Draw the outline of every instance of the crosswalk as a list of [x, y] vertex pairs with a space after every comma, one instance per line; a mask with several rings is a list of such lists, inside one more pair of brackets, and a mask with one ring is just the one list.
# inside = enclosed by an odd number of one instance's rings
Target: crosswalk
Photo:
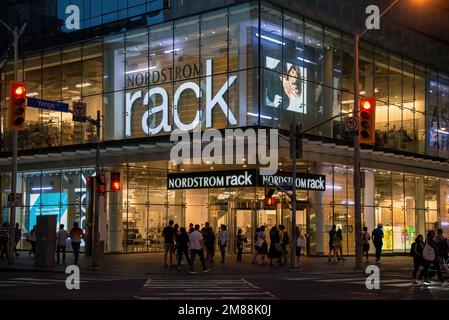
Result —
[[[0, 279], [0, 291], [2, 287], [3, 288], [13, 287], [28, 286], [34, 286], [55, 285], [61, 285], [65, 286], [66, 279], [45, 278], [27, 277], [14, 277], [16, 278]], [[81, 275], [80, 284], [89, 282], [106, 281], [114, 281], [118, 279], [107, 278], [101, 279], [82, 277]]]
[[257, 300], [277, 299], [272, 293], [266, 291], [244, 279], [226, 280], [214, 280], [210, 279], [198, 280], [171, 280], [155, 279], [149, 278], [143, 286], [143, 294], [134, 297], [137, 299], [144, 300], [220, 300], [224, 299], [229, 300], [259, 299]]
[[[281, 278], [282, 280], [293, 281], [309, 281], [321, 283], [338, 284], [346, 284], [361, 285], [365, 287], [365, 284], [367, 280], [367, 276], [342, 277], [342, 278], [337, 277], [333, 276], [325, 277], [327, 276], [321, 276], [317, 277], [294, 277]], [[380, 276], [380, 287], [401, 288], [418, 287], [412, 281], [410, 277], [399, 276], [389, 277], [384, 277]], [[432, 281], [431, 285], [424, 286], [429, 289], [436, 290], [449, 290], [449, 288], [440, 286], [439, 282]]]

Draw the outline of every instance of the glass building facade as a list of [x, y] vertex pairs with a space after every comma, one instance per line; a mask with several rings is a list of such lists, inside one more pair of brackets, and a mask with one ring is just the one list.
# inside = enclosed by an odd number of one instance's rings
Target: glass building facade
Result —
[[[306, 128], [353, 109], [354, 53], [352, 36], [319, 24], [308, 18], [264, 2], [249, 2], [169, 21], [150, 20], [147, 26], [26, 54], [19, 59], [19, 80], [25, 81], [28, 97], [69, 103], [83, 100], [87, 105], [87, 114], [94, 118], [99, 110], [102, 118], [101, 141], [120, 144], [130, 140], [166, 136], [175, 128], [194, 129], [252, 127], [288, 128], [294, 118]], [[112, 251], [161, 251], [160, 230], [171, 217], [181, 224], [212, 222], [218, 224], [224, 222], [252, 233], [256, 225], [290, 224], [290, 209], [284, 195], [278, 194], [278, 209], [266, 210], [249, 205], [263, 199], [263, 190], [258, 188], [191, 190], [175, 191], [166, 189], [167, 172], [210, 171], [210, 166], [173, 168], [169, 160], [130, 162], [125, 159], [114, 166], [103, 159], [106, 171], [118, 170], [123, 174], [122, 191], [108, 195], [105, 205], [109, 239], [120, 239]], [[360, 49], [360, 96], [376, 96], [376, 143], [363, 148], [447, 162], [449, 155], [449, 75], [364, 41]], [[447, 228], [448, 183], [446, 178], [416, 173], [411, 162], [400, 171], [392, 172], [373, 167], [365, 168], [365, 187], [363, 191], [363, 222], [371, 229], [378, 223], [384, 223], [386, 251], [406, 252], [415, 235], [437, 225]], [[305, 161], [298, 165], [299, 171], [325, 174], [327, 187], [325, 192], [301, 191], [300, 198], [308, 204], [298, 214], [298, 222], [310, 235], [309, 254], [324, 254], [328, 229], [335, 223], [343, 229], [346, 243], [345, 253], [354, 251], [354, 207], [351, 168], [331, 160], [321, 162]], [[62, 162], [59, 167], [41, 171], [22, 169], [20, 183], [25, 201], [18, 220], [26, 231], [33, 223], [33, 216], [41, 214], [58, 214], [59, 220], [68, 223], [82, 220], [85, 210], [86, 177], [92, 174], [93, 165], [80, 168], [67, 168]], [[95, 127], [87, 123], [72, 122], [71, 114], [40, 109], [27, 108], [27, 128], [19, 133], [19, 148], [30, 154], [35, 150], [83, 145], [97, 141]], [[132, 9], [147, 10], [158, 1], [140, 1], [122, 8], [121, 1], [103, 1], [102, 15], [96, 15], [92, 6], [82, 7], [90, 12], [82, 21], [83, 29], [106, 23]], [[350, 145], [350, 139], [344, 131], [345, 115], [310, 131], [307, 138], [323, 142]], [[6, 156], [10, 150], [9, 135], [6, 126], [8, 80], [13, 79], [13, 63], [9, 60], [0, 72], [2, 82], [2, 102], [1, 115], [2, 153]], [[3, 197], [7, 194], [9, 180], [6, 172], [2, 179]], [[280, 158], [288, 171], [288, 158]]]

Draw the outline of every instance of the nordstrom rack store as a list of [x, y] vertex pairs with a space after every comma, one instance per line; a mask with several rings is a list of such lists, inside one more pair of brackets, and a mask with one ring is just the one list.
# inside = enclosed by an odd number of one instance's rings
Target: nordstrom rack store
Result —
[[[19, 78], [25, 82], [29, 97], [70, 103], [81, 100], [87, 103], [88, 114], [93, 117], [100, 111], [103, 119], [101, 161], [107, 176], [113, 171], [121, 171], [121, 191], [106, 193], [101, 236], [106, 242], [105, 252], [157, 252], [163, 249], [161, 231], [170, 218], [182, 226], [210, 221], [215, 230], [225, 222], [233, 235], [240, 227], [252, 240], [256, 226], [291, 225], [291, 211], [286, 195], [276, 193], [276, 206], [269, 209], [263, 208], [264, 188], [259, 185], [212, 188], [168, 188], [167, 175], [193, 173], [201, 175], [224, 170], [237, 172], [258, 168], [246, 159], [236, 159], [234, 166], [210, 163], [175, 165], [170, 161], [170, 132], [175, 129], [240, 128], [251, 127], [288, 129], [293, 117], [306, 128], [353, 108], [353, 37], [337, 30], [326, 28], [310, 19], [264, 2], [249, 2], [242, 4], [170, 21], [161, 20], [146, 26], [54, 48], [27, 53], [21, 56]], [[407, 252], [415, 236], [439, 225], [449, 232], [449, 130], [449, 75], [367, 43], [362, 43], [360, 53], [361, 95], [376, 95], [376, 146], [364, 146], [362, 156], [364, 176], [363, 203], [363, 223], [371, 230], [378, 222], [384, 225], [386, 252]], [[87, 177], [93, 175], [95, 130], [89, 123], [73, 122], [70, 114], [39, 109], [27, 108], [27, 130], [19, 133], [19, 189], [24, 195], [24, 204], [17, 212], [17, 220], [25, 233], [35, 224], [37, 214], [57, 214], [59, 222], [70, 226], [76, 220], [85, 228], [88, 205]], [[327, 232], [333, 223], [342, 228], [346, 254], [354, 251], [354, 209], [350, 139], [344, 133], [344, 118], [338, 118], [308, 133], [304, 148], [304, 158], [296, 164], [300, 173], [318, 174], [326, 177], [325, 190], [299, 190], [299, 199], [303, 202], [297, 213], [297, 224], [309, 234], [308, 254], [324, 254], [327, 249]], [[5, 125], [8, 83], [13, 76], [13, 64], [10, 60], [0, 71], [2, 86], [1, 106], [3, 147], [0, 168], [2, 172], [3, 220], [7, 220], [6, 196], [9, 191], [9, 137]], [[279, 173], [291, 171], [292, 166], [286, 142], [279, 141]], [[249, 242], [245, 251], [251, 252], [253, 245]], [[22, 249], [29, 245], [22, 240]]]

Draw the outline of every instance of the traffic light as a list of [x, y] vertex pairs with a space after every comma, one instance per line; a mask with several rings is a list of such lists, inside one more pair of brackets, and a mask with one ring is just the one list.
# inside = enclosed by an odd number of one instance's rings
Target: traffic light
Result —
[[111, 175], [111, 190], [114, 191], [119, 191], [120, 189], [120, 173], [118, 172], [112, 172]]
[[272, 209], [275, 204], [275, 197], [273, 196], [275, 189], [273, 188], [268, 188], [266, 185], [265, 187], [265, 192], [264, 207], [267, 209]]
[[359, 120], [360, 118], [359, 137], [359, 143], [371, 144], [375, 144], [375, 116], [376, 102], [375, 97], [369, 97], [360, 99], [359, 108], [360, 113]]
[[26, 88], [22, 82], [14, 81], [10, 81], [9, 104], [8, 124], [8, 128], [12, 130], [25, 130], [25, 121], [26, 99]]
[[97, 189], [97, 193], [102, 195], [104, 194], [106, 190], [106, 179], [105, 175], [98, 175], [100, 176], [96, 176]]

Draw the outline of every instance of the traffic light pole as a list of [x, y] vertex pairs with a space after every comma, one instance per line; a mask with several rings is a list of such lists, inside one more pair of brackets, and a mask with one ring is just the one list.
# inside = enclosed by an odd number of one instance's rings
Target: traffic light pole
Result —
[[96, 180], [94, 192], [95, 192], [95, 197], [94, 216], [92, 220], [92, 225], [93, 223], [92, 230], [93, 234], [91, 238], [92, 240], [92, 269], [97, 270], [100, 268], [99, 265], [97, 253], [98, 240], [99, 208], [99, 204], [100, 198], [98, 190], [98, 186], [100, 174], [100, 133], [101, 123], [100, 112], [101, 111], [97, 110], [97, 120], [90, 119], [89, 117], [85, 118], [90, 122], [96, 126], [96, 130], [97, 134], [96, 139], [97, 140], [96, 147], [96, 164], [95, 168], [96, 174]]
[[295, 118], [291, 125], [290, 134], [290, 142], [292, 162], [292, 194], [291, 198], [292, 208], [291, 212], [292, 216], [292, 224], [291, 228], [292, 242], [291, 254], [290, 255], [291, 259], [290, 264], [290, 268], [294, 269], [297, 267], [296, 262], [297, 261], [296, 256], [296, 213], [296, 198], [297, 200], [296, 193], [296, 167], [297, 163], [296, 150], [296, 142], [297, 144], [296, 138], [297, 134], [296, 129], [297, 129], [296, 124], [296, 120]]
[[[12, 151], [12, 157], [11, 180], [11, 193], [16, 194], [17, 190], [17, 164], [18, 134], [16, 129], [13, 129], [11, 137]], [[14, 264], [15, 233], [15, 217], [16, 209], [14, 201], [10, 209], [10, 231], [9, 235], [8, 248], [8, 264]], [[16, 26], [12, 31], [14, 38], [14, 78], [17, 82], [18, 78], [18, 49], [19, 31]]]
[[[353, 181], [354, 187], [355, 219], [355, 268], [359, 270], [363, 269], [362, 234], [361, 200], [360, 155], [360, 147], [358, 134], [354, 134], [354, 172]], [[359, 35], [356, 31], [354, 39], [354, 68], [355, 72], [354, 77], [354, 103], [353, 116], [358, 126], [357, 130], [359, 130], [359, 114], [358, 110], [359, 106]]]

